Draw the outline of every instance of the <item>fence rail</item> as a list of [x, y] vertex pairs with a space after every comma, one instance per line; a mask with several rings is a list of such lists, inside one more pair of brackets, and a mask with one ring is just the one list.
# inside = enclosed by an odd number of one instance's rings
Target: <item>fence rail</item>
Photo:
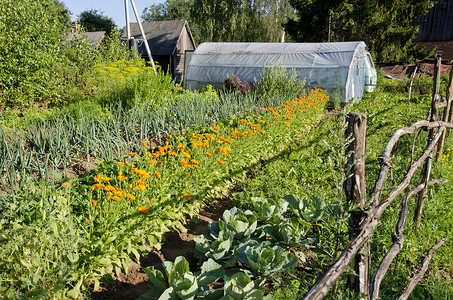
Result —
[[[443, 146], [447, 129], [453, 129], [452, 119], [453, 77], [453, 70], [450, 74], [445, 105], [439, 105], [440, 70], [440, 59], [436, 60], [435, 78], [433, 88], [431, 108], [427, 120], [418, 121], [410, 126], [397, 130], [387, 144], [381, 157], [379, 177], [376, 182], [366, 209], [364, 148], [366, 136], [366, 115], [353, 113], [349, 115], [347, 134], [353, 138], [349, 151], [353, 156], [348, 158], [347, 179], [345, 188], [348, 200], [359, 205], [360, 210], [351, 216], [351, 240], [336, 260], [307, 293], [303, 299], [322, 299], [336, 282], [349, 265], [353, 266], [355, 275], [350, 280], [350, 289], [361, 295], [365, 295], [362, 299], [380, 299], [379, 294], [380, 284], [392, 261], [402, 249], [404, 238], [404, 227], [408, 209], [407, 200], [412, 197], [417, 197], [417, 205], [414, 220], [418, 229], [420, 223], [424, 201], [428, 187], [444, 182], [439, 179], [430, 180], [431, 164], [434, 156], [442, 153]], [[369, 247], [368, 240], [378, 225], [379, 220], [385, 210], [413, 181], [415, 175], [421, 167], [422, 171], [415, 188], [406, 193], [402, 200], [400, 215], [393, 236], [393, 244], [381, 261], [377, 269], [370, 278], [370, 272], [368, 259]], [[384, 186], [389, 173], [392, 174], [392, 151], [402, 136], [415, 133], [421, 130], [429, 130], [426, 148], [417, 159], [412, 160], [409, 169], [399, 184], [395, 184], [392, 190], [383, 196]], [[433, 256], [434, 252], [445, 243], [445, 237], [432, 246], [419, 269], [415, 271], [399, 299], [407, 299], [427, 270], [429, 262]], [[440, 107], [444, 108], [441, 120], [438, 120]]]

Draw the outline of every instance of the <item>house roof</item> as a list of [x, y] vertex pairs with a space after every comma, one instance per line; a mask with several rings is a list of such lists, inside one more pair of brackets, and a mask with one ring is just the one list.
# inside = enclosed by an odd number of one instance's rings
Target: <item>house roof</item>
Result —
[[420, 25], [419, 33], [416, 38], [416, 42], [443, 41], [448, 41], [453, 40], [453, 1], [445, 0], [438, 0], [430, 9], [427, 14], [418, 19], [418, 22]]
[[92, 47], [96, 49], [97, 48], [104, 37], [106, 33], [106, 31], [96, 31], [94, 32], [69, 32], [65, 40], [60, 43], [63, 44], [63, 45], [72, 41], [73, 40], [82, 36], [86, 37], [92, 43]]
[[[152, 55], [173, 55], [176, 49], [179, 39], [184, 28], [186, 26], [193, 44], [195, 45], [194, 41], [187, 24], [185, 20], [167, 20], [165, 21], [160, 21], [142, 22], [142, 24]], [[139, 40], [138, 45], [138, 52], [146, 54], [145, 46], [142, 41], [142, 38], [138, 23], [130, 23], [130, 29], [131, 35], [134, 39]], [[121, 37], [122, 40], [127, 40], [127, 32], [124, 30]]]

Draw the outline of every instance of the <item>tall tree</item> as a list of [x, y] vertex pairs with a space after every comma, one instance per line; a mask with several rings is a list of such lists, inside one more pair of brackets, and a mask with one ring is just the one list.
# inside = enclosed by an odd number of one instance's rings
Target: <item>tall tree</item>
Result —
[[193, 4], [193, 0], [167, 0], [163, 3], [154, 4], [144, 9], [141, 17], [145, 21], [151, 21], [174, 20], [190, 20], [190, 11]]
[[197, 42], [215, 41], [256, 42], [276, 42], [280, 41], [284, 32], [283, 25], [290, 16], [294, 15], [294, 9], [292, 9], [288, 0], [168, 0], [164, 3], [151, 5], [143, 11], [142, 18], [146, 21], [151, 21], [184, 19], [189, 21], [192, 32]]
[[401, 62], [411, 60], [415, 55], [419, 55], [421, 51], [415, 47], [413, 41], [419, 29], [414, 23], [418, 18], [426, 13], [432, 4], [432, 0], [306, 0], [291, 0], [291, 4], [297, 11], [297, 17], [290, 20], [285, 26], [296, 41], [311, 42], [336, 41], [345, 41], [362, 40], [366, 42], [370, 50], [378, 61]]
[[103, 15], [103, 13], [95, 9], [87, 10], [80, 13], [78, 17], [78, 22], [84, 27], [86, 31], [106, 31], [107, 34], [110, 34], [115, 27], [116, 29], [116, 25], [112, 18]]
[[205, 41], [256, 42], [279, 42], [284, 32], [283, 23], [294, 13], [288, 0], [194, 0], [191, 13], [192, 19], [200, 28], [201, 35], [200, 40]]

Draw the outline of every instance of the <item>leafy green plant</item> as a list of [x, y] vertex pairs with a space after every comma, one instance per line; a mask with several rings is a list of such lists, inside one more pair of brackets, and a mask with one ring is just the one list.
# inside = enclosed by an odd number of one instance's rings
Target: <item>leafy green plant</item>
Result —
[[269, 296], [263, 297], [263, 292], [262, 288], [264, 284], [264, 280], [260, 280], [252, 281], [249, 276], [242, 272], [238, 272], [230, 276], [225, 276], [224, 281], [225, 281], [224, 292], [224, 296], [220, 299], [225, 300], [240, 300], [245, 299], [249, 300], [262, 299], [273, 299]]
[[211, 259], [210, 259], [202, 264], [200, 273], [193, 274], [189, 269], [189, 264], [184, 257], [179, 256], [175, 259], [175, 263], [166, 260], [163, 264], [166, 274], [168, 280], [165, 280], [164, 275], [153, 267], [144, 268], [144, 270], [153, 285], [146, 293], [139, 298], [140, 300], [155, 299], [194, 299], [199, 294], [207, 297], [208, 295], [213, 296], [214, 290], [207, 285], [216, 281], [224, 276], [224, 269], [218, 264]]
[[237, 257], [239, 261], [248, 265], [257, 276], [272, 277], [275, 273], [279, 273], [288, 271], [296, 265], [300, 260], [292, 253], [284, 251], [284, 249], [277, 245], [271, 246], [269, 242], [263, 242], [259, 243], [257, 242], [253, 244], [245, 243], [239, 246], [237, 250]]

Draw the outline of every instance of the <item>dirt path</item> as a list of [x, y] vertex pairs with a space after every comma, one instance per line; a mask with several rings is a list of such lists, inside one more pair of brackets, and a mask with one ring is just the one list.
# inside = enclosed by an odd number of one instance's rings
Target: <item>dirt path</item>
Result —
[[161, 250], [152, 252], [142, 258], [139, 263], [134, 263], [126, 274], [122, 273], [113, 284], [101, 286], [100, 289], [92, 293], [91, 297], [95, 300], [124, 300], [135, 299], [143, 294], [149, 286], [149, 281], [147, 275], [143, 272], [142, 268], [152, 266], [163, 272], [162, 262], [166, 260], [174, 261], [177, 256], [184, 256], [189, 262], [192, 271], [197, 270], [197, 261], [194, 255], [194, 250], [195, 246], [194, 237], [209, 233], [208, 223], [212, 221], [217, 221], [222, 215], [225, 210], [230, 208], [229, 198], [225, 198], [208, 207], [204, 207], [200, 210], [198, 222], [191, 221], [186, 224], [187, 233], [179, 233], [175, 231], [169, 232], [164, 235], [164, 243]]

